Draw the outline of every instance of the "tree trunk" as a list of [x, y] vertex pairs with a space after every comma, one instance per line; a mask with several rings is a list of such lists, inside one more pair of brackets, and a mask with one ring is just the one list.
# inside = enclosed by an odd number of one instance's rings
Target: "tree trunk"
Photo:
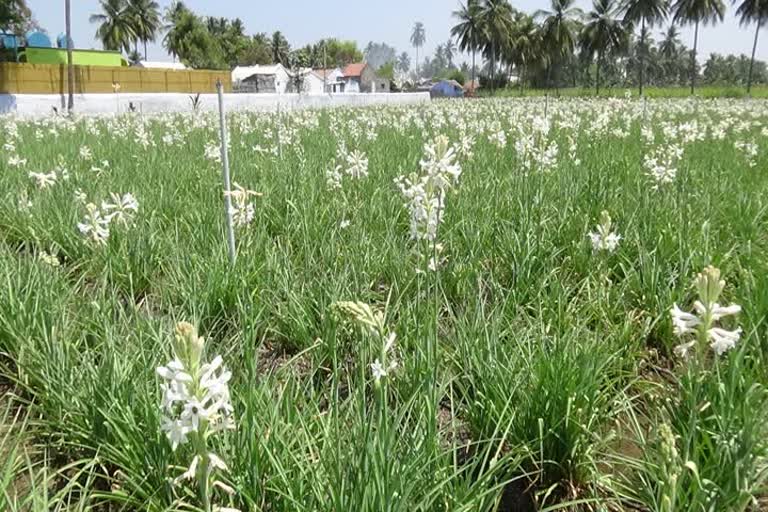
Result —
[[472, 57], [472, 83], [471, 90], [474, 95], [476, 92], [475, 87], [476, 81], [475, 83], [476, 77], [476, 50], [473, 46]]
[[417, 45], [415, 46], [416, 50], [416, 70], [415, 68], [416, 74], [416, 78], [417, 84], [420, 77], [419, 70], [419, 46]]
[[695, 24], [694, 38], [694, 42], [693, 49], [691, 55], [691, 95], [695, 94], [696, 74], [696, 59], [697, 49], [698, 35], [699, 21], [697, 20]]
[[602, 59], [601, 54], [601, 52], [598, 52], [596, 66], [596, 96], [599, 96], [600, 84], [600, 68]]
[[68, 96], [67, 107], [68, 112], [72, 113], [74, 106], [74, 72], [72, 48], [71, 27], [71, 9], [70, 0], [65, 0], [65, 16], [66, 34], [67, 56], [67, 72], [68, 76], [67, 83]]
[[758, 21], [755, 33], [752, 51], [749, 69], [748, 73], [747, 92], [748, 96], [750, 94], [753, 74], [753, 68], [754, 64], [759, 32], [760, 28], [761, 28], [762, 20], [758, 20]]
[[642, 97], [643, 95], [644, 66], [645, 48], [645, 19], [643, 16], [641, 23], [641, 39], [639, 59], [639, 96]]
[[495, 48], [492, 42], [491, 47], [491, 84], [491, 88], [492, 94], [495, 94], [495, 90], [496, 86], [495, 81], [495, 70], [496, 66], [495, 59]]
[[143, 42], [144, 46], [144, 58], [146, 62], [148, 60], [147, 53], [147, 41], [145, 41]]

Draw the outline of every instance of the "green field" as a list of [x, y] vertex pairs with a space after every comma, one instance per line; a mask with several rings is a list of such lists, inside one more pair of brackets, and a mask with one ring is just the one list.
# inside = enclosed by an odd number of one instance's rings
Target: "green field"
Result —
[[232, 195], [237, 259], [229, 264], [216, 115], [202, 114], [92, 118], [0, 119], [4, 147], [0, 165], [0, 407], [0, 511], [118, 511], [214, 510], [271, 511], [501, 511], [554, 510], [741, 511], [762, 509], [768, 473], [768, 360], [768, 103], [757, 101], [531, 99], [432, 102], [427, 105], [281, 113], [237, 113], [229, 116], [231, 179], [242, 187]]
[[[581, 87], [554, 89], [526, 89], [521, 93], [519, 88], [511, 86], [507, 89], [494, 91], [484, 90], [480, 92], [480, 96], [511, 97], [517, 98], [522, 97], [554, 96], [567, 97], [596, 97], [595, 87], [585, 88]], [[716, 86], [706, 85], [695, 88], [695, 96], [699, 98], [714, 99], [739, 98], [756, 98], [763, 99], [768, 98], [768, 86], [762, 85], [753, 86], [748, 95], [746, 87], [738, 86]], [[680, 86], [678, 87], [645, 87], [644, 96], [654, 99], [663, 98], [691, 98], [690, 86]], [[639, 92], [636, 86], [630, 87], [601, 87], [599, 97], [608, 97], [623, 98], [628, 94], [636, 98]]]

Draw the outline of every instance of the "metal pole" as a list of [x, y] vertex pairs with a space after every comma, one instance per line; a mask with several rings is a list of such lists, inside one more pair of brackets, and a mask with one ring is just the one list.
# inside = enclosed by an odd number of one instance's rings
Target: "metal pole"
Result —
[[67, 70], [68, 78], [67, 82], [68, 92], [68, 99], [67, 108], [69, 113], [72, 113], [74, 106], [74, 69], [73, 64], [71, 26], [71, 9], [70, 0], [65, 0], [65, 18], [66, 30], [67, 66]]
[[230, 175], [227, 145], [227, 134], [223, 92], [223, 86], [220, 80], [217, 80], [216, 86], [218, 98], [219, 116], [221, 149], [222, 169], [222, 173], [224, 185], [224, 191], [227, 227], [228, 251], [231, 264], [234, 265], [236, 255], [232, 209]]
[[[324, 41], [323, 48], [323, 89], [324, 87], [323, 93], [328, 93], [327, 78], [327, 61], [326, 44]], [[750, 77], [751, 79], [751, 75], [750, 73]]]

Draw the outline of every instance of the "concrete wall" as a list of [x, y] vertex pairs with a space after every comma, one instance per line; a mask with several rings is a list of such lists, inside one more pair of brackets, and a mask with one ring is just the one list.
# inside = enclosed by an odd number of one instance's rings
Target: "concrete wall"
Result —
[[[408, 104], [416, 104], [430, 101], [429, 93], [402, 93], [366, 94], [344, 93], [342, 94], [308, 95], [292, 94], [225, 94], [225, 105], [228, 111], [241, 110], [263, 110], [317, 108], [344, 106], [358, 106]], [[117, 111], [126, 112], [132, 102], [137, 111], [145, 113], [178, 112], [188, 112], [192, 110], [190, 95], [169, 93], [165, 94], [79, 94], [75, 96], [75, 112], [81, 114], [112, 114]], [[67, 96], [37, 94], [31, 95], [17, 94], [19, 95], [0, 94], [0, 114], [16, 113], [21, 116], [43, 116], [50, 115], [55, 107], [59, 112], [63, 112]], [[208, 111], [217, 109], [217, 96], [213, 94], [200, 95], [199, 109]]]

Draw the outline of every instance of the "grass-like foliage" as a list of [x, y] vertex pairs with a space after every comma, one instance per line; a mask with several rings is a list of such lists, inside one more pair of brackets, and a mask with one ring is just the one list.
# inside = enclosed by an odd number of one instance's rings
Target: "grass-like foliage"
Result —
[[221, 511], [488, 511], [547, 510], [750, 511], [765, 507], [768, 446], [766, 353], [768, 340], [768, 105], [760, 101], [533, 98], [435, 102], [426, 105], [229, 115], [232, 215], [238, 253], [233, 266], [228, 258], [217, 117], [203, 113], [93, 118], [0, 119], [0, 391], [0, 510]]

